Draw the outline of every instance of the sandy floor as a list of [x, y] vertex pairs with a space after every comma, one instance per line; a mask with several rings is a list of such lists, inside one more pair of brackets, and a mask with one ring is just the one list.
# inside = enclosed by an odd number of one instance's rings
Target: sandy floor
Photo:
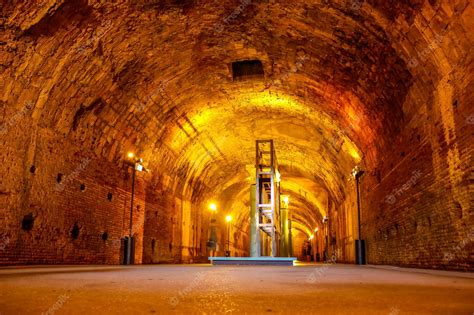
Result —
[[293, 267], [250, 267], [195, 265], [151, 265], [126, 267], [116, 266], [82, 266], [15, 268], [0, 269], [0, 314], [162, 314], [259, 314], [263, 313], [312, 314], [474, 314], [474, 277], [472, 273], [442, 272], [394, 268], [376, 268], [368, 266], [340, 265], [301, 265]]

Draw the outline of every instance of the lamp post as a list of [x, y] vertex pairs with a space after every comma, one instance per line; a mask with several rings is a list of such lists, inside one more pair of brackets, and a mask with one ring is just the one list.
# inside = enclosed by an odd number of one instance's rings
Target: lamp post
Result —
[[361, 240], [361, 228], [360, 205], [360, 180], [361, 176], [366, 172], [356, 165], [352, 171], [352, 176], [354, 177], [356, 184], [357, 211], [358, 215], [358, 238], [355, 242], [356, 264], [361, 265], [366, 265], [365, 240]]
[[144, 169], [143, 164], [142, 166], [143, 160], [140, 158], [135, 158], [135, 154], [132, 152], [128, 152], [127, 157], [126, 164], [132, 167], [132, 179], [131, 200], [130, 211], [129, 234], [125, 239], [124, 254], [124, 264], [126, 265], [130, 264], [134, 264], [134, 248], [133, 227], [133, 209], [134, 205], [135, 183], [136, 171], [143, 171]]
[[[216, 220], [217, 208], [216, 204], [215, 203], [211, 203], [210, 205], [209, 203], [210, 219], [210, 227], [212, 227]], [[213, 240], [216, 241], [217, 241], [217, 239]]]
[[309, 236], [308, 240], [307, 253], [306, 252], [307, 257], [307, 261], [310, 262], [311, 262], [312, 258], [313, 246], [314, 232], [313, 234]]
[[226, 217], [227, 227], [227, 233], [228, 231], [227, 240], [227, 246], [226, 257], [230, 257], [230, 222], [232, 221], [232, 217], [231, 215], [227, 215]]
[[319, 239], [317, 236], [319, 229], [317, 226], [314, 230], [314, 234], [313, 232], [314, 237], [313, 254], [314, 252], [313, 258], [315, 262], [318, 261], [319, 263], [319, 257], [320, 255], [318, 251], [319, 251], [318, 241]]
[[217, 247], [217, 234], [216, 219], [217, 207], [215, 203], [210, 203], [212, 204], [209, 204], [210, 215], [209, 230], [209, 235], [208, 248], [212, 257], [215, 256]]
[[328, 241], [329, 243], [328, 230], [328, 220], [329, 222], [328, 216], [324, 216], [322, 221], [324, 230], [324, 236], [325, 240], [324, 249], [324, 255], [323, 260], [324, 262], [328, 262], [329, 258], [329, 246]]
[[280, 257], [291, 257], [289, 254], [289, 195], [280, 195], [280, 201], [281, 199], [280, 208], [280, 228], [281, 232], [280, 243]]

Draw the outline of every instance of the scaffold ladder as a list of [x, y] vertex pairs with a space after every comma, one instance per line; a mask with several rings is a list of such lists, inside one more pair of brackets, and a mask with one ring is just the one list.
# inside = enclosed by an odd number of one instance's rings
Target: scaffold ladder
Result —
[[[273, 140], [256, 140], [256, 194], [255, 198], [256, 206], [256, 215], [257, 243], [261, 244], [269, 239], [261, 239], [263, 238], [269, 238], [271, 242], [271, 256], [277, 257], [278, 253], [280, 228], [279, 217], [279, 207], [280, 203], [279, 192], [279, 176], [276, 157]], [[262, 255], [262, 248], [259, 248], [260, 255]]]

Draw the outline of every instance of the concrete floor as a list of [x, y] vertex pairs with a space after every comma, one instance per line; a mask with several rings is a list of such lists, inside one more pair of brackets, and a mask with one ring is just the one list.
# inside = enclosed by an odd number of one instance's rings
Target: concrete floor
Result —
[[10, 268], [0, 269], [0, 314], [138, 314], [260, 314], [264, 313], [295, 314], [474, 314], [474, 277], [472, 273], [442, 272], [398, 268], [345, 265], [325, 265], [320, 264], [289, 267], [185, 265], [158, 265], [125, 267], [101, 266], [81, 266]]

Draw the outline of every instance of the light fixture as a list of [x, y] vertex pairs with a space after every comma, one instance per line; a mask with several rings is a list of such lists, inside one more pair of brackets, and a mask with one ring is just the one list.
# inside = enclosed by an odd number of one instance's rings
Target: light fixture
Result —
[[144, 171], [149, 172], [149, 170], [144, 167], [142, 163], [143, 163], [143, 159], [141, 158], [135, 158], [135, 154], [132, 152], [128, 152], [127, 155], [127, 160], [124, 162], [135, 169], [134, 170], [141, 172]]
[[312, 240], [314, 236], [314, 234], [310, 236], [309, 239], [310, 240]]
[[359, 166], [355, 166], [352, 171], [351, 173], [354, 178], [357, 179], [361, 177], [365, 172], [366, 171], [362, 170]]
[[217, 207], [215, 203], [210, 203], [209, 205], [209, 209], [212, 211], [216, 211], [217, 209]]
[[231, 215], [227, 215], [225, 219], [226, 219], [226, 222], [231, 222], [232, 218], [232, 216]]
[[314, 233], [317, 233], [319, 229], [318, 228], [317, 226], [314, 231], [316, 232]]
[[146, 171], [148, 172], [149, 170], [144, 167], [142, 163], [143, 163], [143, 159], [141, 158], [140, 158], [135, 161], [135, 170], [140, 171], [138, 172]]

